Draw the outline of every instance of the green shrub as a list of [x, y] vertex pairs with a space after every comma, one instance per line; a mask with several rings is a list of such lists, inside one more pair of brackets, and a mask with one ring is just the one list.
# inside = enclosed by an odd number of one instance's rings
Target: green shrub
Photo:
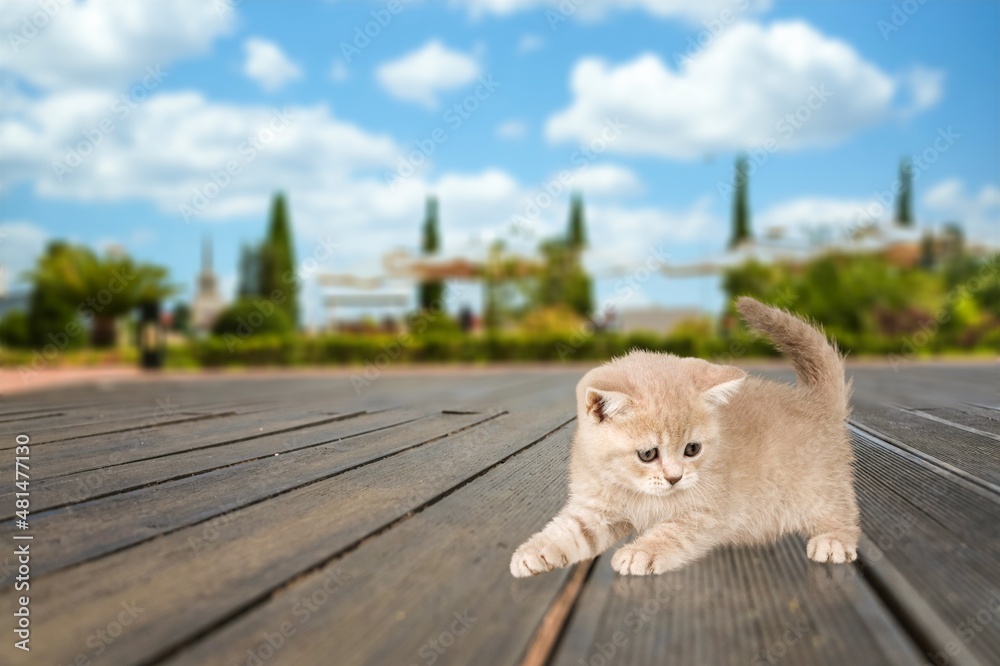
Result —
[[231, 336], [244, 340], [260, 335], [286, 335], [294, 331], [292, 320], [286, 312], [269, 300], [262, 298], [245, 298], [236, 301], [220, 314], [213, 328], [213, 336]]

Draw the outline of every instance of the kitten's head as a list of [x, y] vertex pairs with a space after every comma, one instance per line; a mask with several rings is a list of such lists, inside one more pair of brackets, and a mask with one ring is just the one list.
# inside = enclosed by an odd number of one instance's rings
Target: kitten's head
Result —
[[601, 483], [656, 496], [663, 496], [694, 486], [719, 452], [718, 411], [739, 389], [747, 374], [738, 368], [713, 364], [702, 360], [647, 352], [634, 352], [589, 372], [577, 386], [579, 430], [577, 451], [579, 458], [578, 472], [593, 476]]

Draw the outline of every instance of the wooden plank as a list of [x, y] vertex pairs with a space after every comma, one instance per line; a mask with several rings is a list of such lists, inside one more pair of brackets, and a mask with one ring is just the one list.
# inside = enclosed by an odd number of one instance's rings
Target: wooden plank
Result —
[[952, 405], [964, 401], [997, 401], [998, 387], [995, 368], [965, 364], [942, 364], [905, 363], [896, 365], [868, 367], [861, 365], [848, 365], [848, 375], [854, 379], [855, 398], [860, 401], [897, 404], [909, 408], [918, 408]]
[[912, 448], [924, 454], [931, 460], [939, 461], [982, 481], [988, 487], [1000, 490], [1000, 442], [989, 436], [953, 427], [943, 422], [926, 419], [898, 407], [868, 403], [862, 403], [854, 405], [851, 421], [869, 433], [898, 445]]
[[34, 421], [45, 419], [51, 419], [64, 416], [63, 412], [54, 411], [50, 412], [45, 412], [37, 414], [15, 416], [8, 418], [0, 419], [0, 424], [3, 424], [4, 430], [19, 430], [23, 427], [30, 427], [34, 426]]
[[[862, 528], [886, 560], [910, 582], [927, 605], [961, 638], [958, 649], [985, 663], [1000, 663], [1000, 625], [996, 614], [1000, 607], [1000, 560], [995, 556], [1000, 550], [1000, 505], [993, 494], [918, 458], [910, 456], [860, 431], [853, 434], [857, 460], [857, 484], [862, 513]], [[985, 627], [970, 626], [969, 620], [986, 611], [993, 619]], [[905, 594], [895, 601], [906, 607]]]
[[235, 415], [213, 419], [152, 427], [144, 430], [126, 432], [112, 437], [94, 436], [59, 444], [56, 456], [34, 456], [33, 480], [45, 479], [85, 471], [116, 466], [131, 462], [247, 440], [281, 432], [329, 423], [352, 415], [331, 416], [295, 410], [251, 415]]
[[[368, 434], [270, 456], [52, 511], [33, 514], [32, 527], [38, 536], [36, 564], [32, 572], [38, 576], [105, 555], [198, 522], [202, 522], [379, 459], [460, 431], [494, 417], [485, 413], [461, 416], [436, 415]], [[0, 524], [0, 540], [10, 540], [18, 531], [13, 520]]]
[[963, 409], [948, 407], [927, 408], [919, 411], [924, 413], [966, 428], [983, 433], [991, 434], [1000, 437], [1000, 412], [990, 412], [986, 410], [981, 410], [975, 407], [968, 406]]
[[[508, 571], [512, 550], [552, 517], [566, 499], [566, 471], [572, 427], [566, 427], [415, 515], [360, 545], [357, 549], [298, 580], [235, 621], [180, 651], [167, 664], [239, 663], [261, 647], [261, 631], [271, 631], [287, 622], [296, 630], [279, 652], [280, 663], [297, 664], [327, 663], [327, 655], [336, 654], [338, 666], [425, 663], [432, 653], [437, 664], [476, 664], [487, 658], [490, 665], [517, 664], [527, 652], [533, 634], [569, 575], [568, 568], [530, 579], [514, 579]], [[296, 614], [296, 606], [331, 579], [339, 581], [335, 592], [306, 619]], [[466, 618], [460, 633], [451, 630], [456, 618]], [[371, 618], [379, 618], [379, 631], [371, 631]]]
[[[388, 411], [371, 414], [363, 414], [319, 426], [309, 427], [208, 448], [182, 452], [161, 457], [51, 478], [32, 481], [32, 511], [36, 513], [124, 492], [263, 457], [268, 457], [373, 431], [407, 422], [419, 417], [418, 413], [407, 411]], [[12, 487], [0, 490], [0, 520], [7, 520], [14, 517], [14, 495], [17, 490]]]
[[[234, 415], [234, 411], [215, 413], [178, 413], [167, 415], [153, 411], [125, 419], [113, 420], [98, 416], [68, 418], [55, 425], [48, 421], [36, 425], [43, 426], [38, 428], [30, 426], [20, 429], [30, 436], [33, 446], [59, 444], [87, 437], [106, 436], [146, 429], [156, 426], [184, 423]], [[14, 447], [3, 447], [9, 449]]]
[[[125, 664], [146, 663], [169, 652], [273, 593], [274, 589], [326, 561], [453, 488], [464, 484], [483, 470], [531, 444], [566, 421], [573, 412], [566, 410], [507, 415], [466, 431], [227, 514], [226, 522], [206, 533], [206, 525], [194, 525], [138, 546], [34, 580], [32, 584], [35, 631], [46, 638], [31, 655], [32, 663], [68, 663], [87, 650], [86, 641], [96, 627], [117, 617], [124, 599], [145, 609], [102, 655], [106, 663]], [[191, 540], [201, 539], [204, 545], [196, 553]]]
[[603, 662], [625, 666], [659, 663], [669, 654], [669, 664], [785, 663], [842, 665], [846, 663], [917, 664], [918, 651], [852, 565], [820, 565], [807, 560], [803, 540], [790, 536], [773, 545], [754, 548], [723, 548], [678, 571], [650, 577], [621, 577], [611, 569], [609, 553], [601, 556], [552, 664], [561, 666]]

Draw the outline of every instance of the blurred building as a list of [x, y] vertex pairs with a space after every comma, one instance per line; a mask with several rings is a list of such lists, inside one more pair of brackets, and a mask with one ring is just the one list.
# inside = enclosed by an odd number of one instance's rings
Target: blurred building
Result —
[[193, 331], [197, 333], [206, 333], [210, 332], [217, 318], [224, 308], [225, 304], [218, 290], [218, 281], [212, 267], [212, 248], [210, 240], [204, 239], [202, 250], [202, 267], [197, 279], [197, 290], [191, 308], [191, 323]]
[[656, 306], [641, 308], [633, 308], [621, 310], [615, 317], [614, 328], [623, 333], [648, 332], [659, 334], [671, 333], [680, 323], [694, 319], [701, 319], [705, 316], [703, 312], [693, 308], [668, 308]]

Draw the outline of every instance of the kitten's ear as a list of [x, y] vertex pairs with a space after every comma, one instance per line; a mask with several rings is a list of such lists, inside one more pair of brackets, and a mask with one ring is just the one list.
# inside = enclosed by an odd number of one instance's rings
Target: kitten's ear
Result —
[[600, 423], [626, 412], [633, 404], [632, 398], [622, 392], [600, 390], [588, 387], [585, 393], [585, 411], [595, 423]]
[[703, 396], [710, 404], [718, 406], [725, 405], [740, 389], [747, 376], [746, 372], [738, 368], [730, 366], [713, 366], [708, 378], [710, 384], [708, 388], [703, 390]]

